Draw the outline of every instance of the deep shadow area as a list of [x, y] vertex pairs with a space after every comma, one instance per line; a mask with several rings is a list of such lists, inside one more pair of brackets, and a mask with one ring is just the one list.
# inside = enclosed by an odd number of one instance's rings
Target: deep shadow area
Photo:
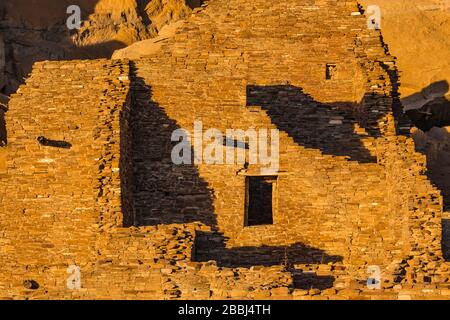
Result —
[[[400, 87], [400, 78], [398, 70], [395, 65], [389, 65], [380, 61], [381, 68], [382, 67], [388, 75], [392, 85], [391, 95], [392, 97], [392, 109], [393, 115], [395, 119], [396, 125], [396, 131], [397, 135], [410, 136], [410, 130], [412, 126], [410, 118], [405, 114], [403, 110], [403, 106], [401, 102], [399, 89]], [[388, 53], [389, 51], [389, 47], [385, 42], [381, 33], [380, 36], [381, 41], [385, 46]]]
[[5, 114], [7, 110], [2, 108], [0, 108], [0, 147], [3, 147], [7, 145], [7, 132], [6, 125]]
[[153, 101], [151, 87], [146, 85], [144, 79], [136, 76], [136, 68], [131, 62], [131, 73], [132, 107], [131, 112], [133, 177], [134, 181], [134, 203], [136, 218], [134, 224], [138, 226], [149, 225], [201, 222], [212, 227], [217, 226], [212, 202], [213, 194], [206, 181], [201, 178], [195, 164], [184, 164], [178, 165], [174, 164], [171, 157], [172, 149], [178, 142], [171, 142], [172, 133], [180, 128], [176, 121], [168, 117], [163, 108]]
[[307, 289], [316, 288], [322, 290], [332, 287], [335, 279], [331, 276], [318, 276], [314, 273], [305, 273], [295, 268], [295, 264], [310, 264], [312, 265], [334, 263], [342, 261], [342, 256], [331, 256], [321, 249], [315, 248], [299, 243], [287, 246], [271, 246], [249, 247], [225, 248], [226, 240], [221, 233], [197, 231], [196, 238], [192, 260], [198, 262], [205, 262], [213, 260], [221, 267], [238, 268], [249, 268], [253, 266], [284, 266], [285, 270], [293, 275], [294, 281], [294, 288], [299, 289]]
[[143, 23], [146, 25], [150, 25], [151, 23], [151, 21], [145, 9], [149, 1], [147, 0], [137, 0], [137, 9], [138, 13], [142, 19]]
[[292, 272], [294, 280], [294, 288], [297, 289], [307, 290], [314, 289], [324, 290], [333, 287], [335, 279], [333, 276], [319, 276], [314, 273], [298, 272], [300, 271], [293, 270]]
[[228, 267], [237, 267], [266, 266], [283, 265], [288, 269], [293, 268], [295, 264], [321, 264], [334, 263], [342, 260], [342, 256], [330, 256], [320, 249], [315, 248], [299, 243], [287, 246], [271, 246], [249, 247], [225, 248], [226, 240], [221, 233], [196, 231], [195, 254], [193, 258], [194, 261], [200, 261], [204, 262], [212, 260], [216, 261], [219, 266]]
[[[272, 121], [280, 131], [286, 132], [298, 145], [319, 150], [328, 155], [347, 156], [350, 160], [362, 163], [371, 163], [376, 162], [376, 158], [365, 148], [361, 141], [364, 136], [355, 133], [355, 124], [367, 129], [370, 136], [379, 136], [381, 133], [375, 124], [377, 119], [384, 115], [383, 111], [375, 114], [376, 119], [371, 112], [357, 112], [362, 109], [352, 103], [334, 103], [326, 104], [315, 101], [300, 88], [289, 85], [279, 85], [275, 86], [247, 86], [247, 106], [258, 106], [267, 111]], [[369, 94], [365, 94], [364, 103], [368, 100], [377, 101], [380, 97]], [[370, 114], [371, 119], [362, 122], [365, 113]]]
[[442, 249], [444, 258], [446, 261], [450, 261], [450, 219], [443, 219], [442, 226]]
[[204, 0], [186, 0], [187, 5], [192, 9], [199, 7], [206, 1]]
[[93, 45], [88, 45], [79, 47], [75, 46], [65, 50], [63, 56], [56, 60], [73, 60], [84, 59], [88, 60], [105, 58], [106, 59], [110, 59], [114, 51], [121, 49], [127, 46], [126, 44], [120, 41], [115, 40]]
[[232, 268], [241, 267], [282, 265], [293, 274], [299, 288], [327, 288], [332, 286], [334, 278], [330, 277], [321, 277], [309, 274], [304, 274], [294, 269], [294, 265], [302, 263], [315, 264], [341, 261], [343, 257], [327, 255], [323, 250], [307, 246], [300, 243], [288, 246], [275, 246], [245, 247], [229, 249], [225, 247], [226, 239], [219, 233], [213, 205], [213, 191], [209, 187], [207, 182], [201, 178], [196, 165], [175, 165], [172, 160], [171, 155], [173, 147], [180, 142], [171, 142], [172, 133], [180, 127], [175, 120], [171, 119], [160, 105], [152, 100], [152, 90], [138, 74], [136, 67], [133, 62], [130, 62], [131, 71], [130, 75], [131, 85], [131, 115], [130, 119], [133, 178], [133, 197], [135, 216], [134, 226], [139, 226], [199, 222], [211, 227], [212, 232], [197, 232], [194, 246], [193, 261], [216, 261], [219, 266]]
[[[443, 198], [443, 205], [444, 211], [450, 212], [450, 132], [441, 130], [437, 131], [435, 128], [430, 131], [425, 133], [420, 133], [427, 139], [425, 143], [419, 145], [417, 136], [415, 137], [417, 150], [427, 156], [427, 176], [431, 183], [440, 190]], [[444, 258], [448, 261], [450, 261], [450, 220], [443, 219], [442, 224], [442, 247]], [[436, 138], [433, 134], [437, 135], [436, 132], [440, 133]]]

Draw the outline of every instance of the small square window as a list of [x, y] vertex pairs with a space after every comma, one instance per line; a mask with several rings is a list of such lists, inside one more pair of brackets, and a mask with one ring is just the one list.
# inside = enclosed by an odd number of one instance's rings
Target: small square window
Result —
[[272, 225], [273, 223], [273, 198], [276, 185], [276, 177], [270, 176], [253, 176], [251, 177], [247, 177], [246, 186], [246, 197], [245, 226]]
[[332, 80], [336, 78], [337, 72], [337, 65], [335, 64], [327, 64], [326, 67], [326, 80]]

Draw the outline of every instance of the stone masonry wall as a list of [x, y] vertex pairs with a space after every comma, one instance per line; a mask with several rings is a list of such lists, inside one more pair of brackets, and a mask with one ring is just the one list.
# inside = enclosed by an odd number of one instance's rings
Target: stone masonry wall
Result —
[[[13, 97], [8, 114], [8, 173], [1, 180], [1, 254], [0, 285], [2, 298], [42, 299], [93, 298], [122, 298], [160, 299], [184, 297], [217, 298], [245, 297], [249, 295], [270, 297], [272, 289], [285, 288], [281, 293], [287, 295], [287, 288], [292, 282], [292, 277], [281, 266], [254, 270], [238, 270], [218, 268], [215, 263], [196, 263], [191, 261], [195, 229], [202, 230], [203, 226], [187, 225], [166, 225], [137, 228], [122, 228], [130, 214], [125, 211], [132, 206], [130, 162], [127, 158], [131, 152], [128, 140], [131, 134], [127, 129], [134, 92], [128, 61], [118, 62], [99, 60], [95, 61], [48, 62], [36, 64], [32, 75]], [[68, 289], [67, 282], [72, 274], [67, 271], [70, 266], [80, 267], [82, 288], [78, 290]], [[40, 145], [37, 137], [46, 137], [46, 145]]]
[[[216, 0], [194, 14], [157, 56], [134, 61], [104, 61], [45, 62], [34, 65], [33, 74], [12, 98], [7, 116], [8, 142], [8, 173], [2, 180], [0, 232], [0, 289], [3, 298], [90, 298], [187, 299], [246, 298], [299, 299], [449, 298], [448, 269], [440, 251], [442, 198], [424, 175], [423, 157], [415, 152], [412, 139], [398, 135], [392, 109], [394, 92], [388, 71], [394, 64], [376, 31], [368, 31], [355, 1], [286, 1], [279, 3], [263, 1]], [[245, 185], [248, 176], [259, 175], [262, 165], [222, 164], [173, 165], [171, 133], [180, 127], [194, 133], [194, 121], [202, 121], [201, 133], [213, 127], [225, 133], [227, 129], [280, 129], [280, 167], [277, 174], [273, 225], [244, 227]], [[378, 265], [382, 273], [382, 290], [369, 290], [366, 285], [368, 265]], [[77, 265], [81, 272], [81, 290], [67, 288], [69, 265]], [[336, 66], [331, 79], [326, 79], [328, 66]]]
[[[415, 152], [410, 138], [392, 138], [397, 130], [392, 108], [394, 96], [389, 71], [395, 58], [389, 56], [378, 32], [365, 30], [366, 17], [351, 14], [358, 11], [355, 1], [287, 2], [278, 3], [230, 1], [214, 1], [204, 10], [191, 19], [159, 56], [136, 61], [139, 76], [145, 80], [151, 102], [142, 106], [156, 109], [164, 121], [153, 123], [155, 132], [167, 122], [194, 133], [193, 122], [202, 120], [203, 132], [211, 128], [220, 129], [277, 128], [281, 130], [281, 167], [277, 183], [277, 207], [274, 213], [274, 225], [244, 228], [245, 177], [259, 171], [257, 167], [246, 169], [238, 165], [197, 165], [195, 171], [208, 186], [187, 196], [176, 184], [168, 182], [176, 179], [177, 173], [174, 169], [167, 174], [153, 175], [145, 168], [170, 161], [171, 142], [162, 143], [150, 140], [141, 150], [158, 150], [158, 156], [136, 167], [139, 175], [154, 184], [166, 186], [159, 195], [164, 198], [161, 208], [173, 214], [160, 214], [156, 207], [139, 200], [154, 196], [154, 189], [138, 185], [136, 208], [139, 224], [198, 219], [210, 225], [215, 232], [199, 235], [196, 254], [198, 260], [216, 259], [223, 265], [242, 265], [250, 261], [263, 264], [280, 263], [287, 258], [289, 265], [332, 263], [345, 265], [347, 276], [338, 276], [342, 286], [362, 289], [368, 265], [379, 265], [388, 289], [403, 281], [404, 264], [413, 256], [422, 256], [424, 266], [434, 260], [443, 262], [440, 250], [441, 218], [440, 194], [426, 181], [422, 165], [423, 157]], [[336, 64], [338, 72], [335, 79], [325, 80], [325, 68], [328, 63]], [[212, 189], [211, 208], [202, 208], [196, 198], [206, 196]], [[444, 266], [441, 271], [428, 269], [427, 274], [447, 272]], [[442, 283], [442, 278], [436, 277], [433, 283]], [[424, 282], [423, 273], [418, 282]]]
[[[127, 87], [118, 78], [123, 74], [128, 75], [128, 69], [122, 69], [122, 64], [100, 60], [93, 62], [84, 61], [41, 63], [35, 65], [32, 76], [13, 98], [7, 115], [8, 147], [8, 176], [1, 181], [2, 213], [1, 225], [2, 235], [2, 283], [6, 279], [8, 283], [4, 289], [21, 284], [30, 270], [51, 269], [50, 274], [44, 274], [46, 281], [51, 281], [53, 269], [60, 264], [73, 265], [83, 265], [93, 260], [96, 233], [99, 232], [98, 224], [105, 215], [120, 211], [120, 201], [102, 202], [105, 197], [118, 191], [112, 183], [120, 178], [113, 158], [119, 158], [118, 114], [128, 92]], [[53, 143], [62, 144], [68, 148], [42, 145], [38, 141], [38, 137], [43, 137]]]

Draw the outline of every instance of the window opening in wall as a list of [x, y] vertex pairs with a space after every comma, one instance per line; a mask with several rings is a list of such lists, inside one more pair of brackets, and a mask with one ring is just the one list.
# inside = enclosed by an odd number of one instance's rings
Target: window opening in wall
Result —
[[245, 226], [269, 225], [273, 224], [273, 213], [274, 197], [277, 178], [272, 176], [253, 176], [247, 177], [246, 184], [246, 209]]

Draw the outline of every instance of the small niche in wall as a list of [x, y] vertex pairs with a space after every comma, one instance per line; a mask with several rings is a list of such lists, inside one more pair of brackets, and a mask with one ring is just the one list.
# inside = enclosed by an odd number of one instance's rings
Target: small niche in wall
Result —
[[330, 63], [326, 64], [326, 80], [331, 80], [336, 79], [337, 75], [337, 65], [333, 63]]
[[250, 176], [246, 178], [246, 191], [245, 214], [245, 227], [264, 225], [273, 225], [273, 209], [274, 199], [277, 177], [271, 176]]
[[69, 149], [72, 147], [72, 144], [68, 142], [61, 140], [57, 140], [47, 139], [47, 138], [43, 136], [39, 136], [37, 139], [38, 143], [43, 146], [58, 148]]

